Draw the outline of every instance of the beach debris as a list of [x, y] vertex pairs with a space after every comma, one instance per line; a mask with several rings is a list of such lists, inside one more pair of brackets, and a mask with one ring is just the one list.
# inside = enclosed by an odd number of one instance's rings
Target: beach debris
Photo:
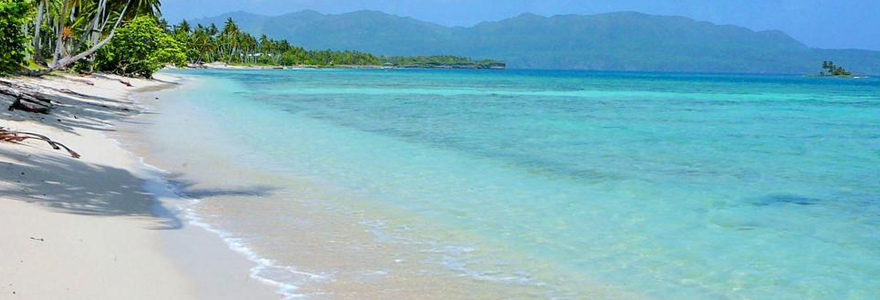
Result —
[[51, 108], [51, 104], [42, 104], [38, 102], [28, 101], [23, 97], [19, 96], [8, 108], [9, 111], [19, 110], [33, 113], [48, 114]]
[[67, 77], [63, 77], [66, 79], [75, 82], [88, 85], [90, 86], [94, 86], [95, 84], [95, 83], [88, 80], [82, 79], [73, 78]]
[[30, 139], [40, 140], [45, 142], [49, 144], [53, 149], [58, 150], [62, 149], [66, 150], [71, 157], [77, 159], [81, 157], [80, 155], [66, 146], [47, 137], [43, 135], [28, 132], [12, 131], [2, 127], [0, 127], [0, 141], [6, 142], [17, 143]]
[[52, 100], [37, 91], [26, 91], [28, 90], [34, 90], [26, 86], [13, 84], [5, 81], [0, 81], [4, 85], [0, 85], [0, 94], [7, 95], [15, 98], [15, 101], [9, 106], [8, 111], [19, 110], [35, 113], [48, 114], [52, 107], [53, 107]]
[[133, 86], [130, 82], [120, 79], [98, 74], [94, 74], [95, 77], [104, 79], [113, 80], [117, 81], [129, 87], [133, 87]]
[[30, 239], [36, 241], [45, 242], [45, 239], [44, 238], [40, 238], [30, 237]]
[[93, 98], [93, 96], [88, 95], [76, 92], [72, 90], [68, 89], [59, 89], [58, 91], [63, 93], [73, 95], [82, 98], [87, 98], [85, 99]]

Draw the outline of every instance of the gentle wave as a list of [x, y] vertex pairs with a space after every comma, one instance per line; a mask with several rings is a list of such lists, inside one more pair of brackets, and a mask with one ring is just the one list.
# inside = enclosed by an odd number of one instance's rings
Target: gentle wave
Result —
[[330, 281], [332, 277], [324, 275], [298, 271], [295, 267], [280, 265], [275, 261], [261, 256], [255, 251], [246, 245], [244, 240], [204, 222], [195, 208], [201, 200], [190, 198], [172, 183], [165, 178], [170, 172], [149, 164], [141, 158], [140, 161], [143, 168], [155, 175], [145, 181], [142, 187], [145, 191], [155, 195], [159, 199], [163, 199], [163, 204], [173, 204], [188, 224], [198, 227], [211, 233], [223, 240], [230, 250], [237, 252], [256, 265], [250, 269], [250, 277], [263, 283], [277, 288], [276, 292], [286, 299], [300, 298], [307, 295], [296, 293], [300, 286], [306, 283]]

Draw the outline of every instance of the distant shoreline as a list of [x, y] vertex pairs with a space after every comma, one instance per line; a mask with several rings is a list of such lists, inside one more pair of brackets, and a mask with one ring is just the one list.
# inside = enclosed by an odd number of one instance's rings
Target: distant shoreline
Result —
[[506, 70], [506, 64], [494, 64], [490, 65], [470, 64], [462, 64], [414, 65], [397, 66], [385, 65], [334, 65], [330, 66], [310, 65], [295, 65], [291, 66], [273, 65], [244, 65], [220, 63], [216, 63], [204, 64], [190, 64], [187, 68], [196, 69], [239, 69], [262, 70], [302, 69], [396, 69], [446, 69], [469, 70]]
[[803, 77], [810, 78], [829, 78], [850, 79], [859, 79], [870, 78], [870, 76], [864, 75], [850, 75], [832, 76], [824, 75], [826, 76], [818, 75], [806, 75]]

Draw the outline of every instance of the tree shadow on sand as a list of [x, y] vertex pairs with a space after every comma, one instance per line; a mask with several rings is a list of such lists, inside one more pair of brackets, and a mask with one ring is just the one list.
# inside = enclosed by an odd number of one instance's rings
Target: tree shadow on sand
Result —
[[[137, 106], [129, 101], [125, 101], [93, 95], [89, 95], [88, 89], [93, 87], [87, 86], [72, 81], [67, 84], [65, 90], [54, 87], [36, 85], [30, 82], [21, 85], [28, 87], [27, 92], [39, 91], [42, 97], [51, 100], [54, 106], [50, 114], [36, 114], [20, 111], [11, 111], [6, 108], [15, 101], [14, 97], [0, 94], [0, 120], [29, 121], [34, 121], [72, 133], [76, 133], [76, 128], [81, 128], [99, 131], [112, 131], [111, 123], [121, 118], [138, 114]], [[155, 80], [166, 84], [158, 86], [137, 89], [131, 88], [131, 91], [159, 91], [177, 83]], [[55, 76], [63, 80], [80, 80], [67, 76]]]
[[[109, 217], [127, 217], [144, 218], [157, 221], [153, 229], [165, 230], [182, 228], [184, 223], [156, 199], [156, 195], [142, 189], [145, 180], [126, 170], [102, 165], [91, 164], [61, 156], [37, 154], [27, 154], [13, 150], [0, 149], [0, 198], [7, 198], [45, 206], [59, 212], [83, 215]], [[238, 189], [192, 189], [192, 183], [177, 181], [174, 185], [178, 191], [187, 197], [201, 199], [224, 196], [266, 196], [274, 189], [267, 187], [258, 187]]]

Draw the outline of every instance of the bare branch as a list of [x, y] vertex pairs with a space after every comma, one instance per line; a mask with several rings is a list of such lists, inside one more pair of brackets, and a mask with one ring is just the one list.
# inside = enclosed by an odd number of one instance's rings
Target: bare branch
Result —
[[79, 159], [81, 156], [76, 152], [66, 146], [47, 137], [39, 134], [27, 132], [12, 131], [5, 128], [0, 127], [0, 141], [6, 142], [17, 143], [30, 139], [40, 140], [45, 142], [49, 144], [53, 149], [58, 150], [63, 149], [67, 151], [72, 158]]

